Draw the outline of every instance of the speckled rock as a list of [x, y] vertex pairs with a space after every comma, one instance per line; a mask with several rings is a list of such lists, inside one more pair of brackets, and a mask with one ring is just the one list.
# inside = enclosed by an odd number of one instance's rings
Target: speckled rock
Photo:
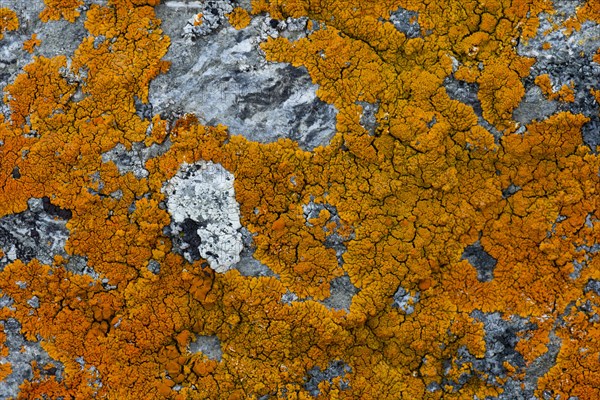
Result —
[[189, 7], [180, 9], [161, 5], [156, 8], [157, 14], [163, 21], [165, 32], [170, 35], [172, 43], [166, 58], [173, 62], [170, 71], [158, 77], [150, 85], [150, 101], [155, 111], [167, 117], [187, 113], [196, 114], [202, 123], [213, 125], [220, 123], [228, 126], [231, 133], [242, 135], [254, 141], [271, 142], [284, 137], [297, 141], [302, 148], [309, 149], [326, 144], [335, 132], [336, 109], [317, 98], [316, 88], [304, 68], [296, 68], [284, 63], [267, 62], [258, 44], [269, 36], [300, 35], [303, 21], [277, 22], [274, 28], [265, 16], [254, 18], [249, 26], [239, 31], [222, 21], [205, 35], [189, 36], [184, 29], [188, 22], [183, 20], [187, 16], [192, 17], [202, 10]]
[[224, 273], [240, 260], [240, 254], [243, 248], [239, 206], [235, 199], [233, 183], [233, 175], [224, 169], [221, 165], [208, 162], [201, 161], [194, 164], [184, 163], [177, 174], [163, 187], [163, 191], [167, 196], [167, 209], [172, 218], [171, 229], [171, 234], [176, 236], [183, 232], [186, 248], [180, 245], [180, 249], [188, 260], [192, 261], [201, 257], [207, 260], [213, 270]]

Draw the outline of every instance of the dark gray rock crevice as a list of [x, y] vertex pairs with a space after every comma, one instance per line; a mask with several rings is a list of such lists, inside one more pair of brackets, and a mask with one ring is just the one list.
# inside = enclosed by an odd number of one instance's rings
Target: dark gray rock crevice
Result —
[[448, 95], [451, 99], [459, 101], [471, 107], [478, 119], [478, 124], [491, 133], [494, 137], [497, 143], [503, 134], [499, 131], [483, 117], [483, 110], [478, 95], [479, 85], [476, 83], [470, 83], [456, 79], [451, 75], [444, 80], [444, 86]]
[[479, 240], [473, 244], [466, 247], [461, 258], [467, 260], [477, 271], [477, 277], [480, 282], [490, 282], [493, 278], [493, 273], [497, 263], [497, 260], [493, 258], [490, 254], [485, 251]]

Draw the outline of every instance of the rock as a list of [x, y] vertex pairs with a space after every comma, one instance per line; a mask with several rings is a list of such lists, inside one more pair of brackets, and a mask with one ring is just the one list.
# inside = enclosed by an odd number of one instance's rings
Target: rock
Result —
[[[164, 185], [162, 190], [167, 196], [167, 210], [172, 218], [170, 229], [171, 235], [177, 237], [183, 232], [183, 244], [179, 243], [180, 250], [190, 262], [201, 257], [207, 260], [211, 268], [217, 272], [224, 272], [232, 268], [234, 264], [240, 261], [240, 254], [243, 248], [239, 206], [235, 199], [235, 195], [233, 183], [234, 177], [219, 164], [203, 161], [192, 164], [184, 163], [176, 175]], [[176, 247], [179, 242], [175, 241]]]

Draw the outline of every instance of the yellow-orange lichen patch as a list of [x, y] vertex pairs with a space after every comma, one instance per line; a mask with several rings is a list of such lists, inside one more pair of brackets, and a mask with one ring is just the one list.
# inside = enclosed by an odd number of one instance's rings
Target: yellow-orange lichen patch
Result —
[[518, 73], [508, 68], [502, 63], [498, 63], [493, 65], [488, 66], [478, 80], [480, 87], [478, 94], [483, 111], [483, 116], [500, 130], [504, 130], [509, 128], [511, 124], [512, 112], [519, 104], [525, 92]]
[[597, 102], [600, 102], [600, 90], [592, 89], [590, 89], [591, 94], [593, 95]]
[[4, 37], [4, 32], [9, 31], [13, 31], [19, 28], [19, 24], [18, 17], [14, 11], [3, 6], [0, 10], [0, 40]]
[[600, 2], [597, 0], [587, 0], [582, 6], [578, 7], [577, 14], [577, 18], [580, 23], [585, 22], [583, 21], [590, 20], [600, 24]]
[[231, 25], [235, 28], [239, 30], [244, 28], [250, 24], [251, 18], [247, 10], [240, 7], [236, 7], [231, 13], [227, 14], [228, 19]]
[[[537, 392], [542, 393], [551, 389], [556, 396], [574, 396], [584, 399], [592, 399], [600, 396], [600, 383], [599, 379], [600, 365], [598, 361], [600, 350], [597, 339], [599, 332], [596, 320], [600, 306], [598, 302], [598, 296], [594, 291], [589, 291], [576, 303], [569, 308], [569, 312], [565, 319], [565, 326], [557, 329], [557, 335], [561, 342], [561, 347], [557, 357], [557, 362], [540, 381]], [[570, 368], [575, 364], [579, 368]]]
[[552, 84], [551, 80], [548, 74], [543, 74], [536, 77], [535, 80], [536, 85], [538, 85], [546, 97], [551, 100], [558, 100], [566, 102], [574, 102], [575, 100], [574, 94], [573, 85], [563, 85], [560, 89], [555, 91]]
[[41, 40], [37, 38], [37, 34], [33, 33], [35, 34], [32, 34], [31, 38], [27, 40], [23, 43], [23, 49], [29, 53], [33, 53], [33, 52], [36, 46], [37, 47], [41, 44]]
[[40, 14], [39, 16], [42, 21], [46, 22], [50, 20], [58, 20], [62, 18], [73, 23], [80, 14], [79, 8], [84, 4], [83, 0], [44, 0], [46, 7]]
[[199, 13], [194, 16], [193, 23], [194, 26], [199, 26], [203, 24], [203, 14], [201, 13]]
[[[188, 114], [172, 124], [157, 115], [149, 121], [136, 116], [134, 98], [148, 102], [148, 82], [169, 67], [162, 60], [169, 44], [151, 7], [159, 1], [114, 0], [88, 9], [85, 26], [91, 36], [84, 38], [69, 64], [65, 57], [37, 58], [5, 90], [11, 118], [0, 120], [0, 215], [24, 211], [29, 198], [47, 196], [54, 205], [71, 210], [66, 258], [56, 257], [52, 265], [17, 260], [0, 271], [0, 289], [15, 302], [1, 314], [20, 320], [25, 338], [40, 340], [42, 347], [66, 368], [61, 381], [38, 374], [21, 386], [21, 398], [48, 396], [70, 398], [259, 398], [266, 396], [313, 399], [307, 384], [316, 368], [322, 371], [339, 360], [348, 366], [344, 374], [319, 383], [320, 398], [360, 399], [471, 398], [499, 395], [500, 384], [461, 356], [466, 351], [478, 360], [486, 356], [484, 325], [470, 316], [474, 310], [529, 318], [539, 329], [521, 334], [516, 349], [529, 363], [547, 351], [551, 335], [556, 334], [563, 342], [556, 366], [540, 379], [540, 390], [554, 387], [561, 396], [597, 396], [594, 378], [575, 370], [577, 364], [594, 373], [598, 371], [597, 350], [593, 343], [597, 323], [585, 319], [598, 307], [595, 295], [585, 287], [591, 279], [600, 279], [598, 259], [584, 249], [600, 241], [598, 156], [582, 145], [581, 128], [589, 119], [566, 111], [529, 124], [518, 134], [511, 115], [524, 93], [522, 82], [534, 60], [517, 56], [513, 45], [533, 35], [547, 1], [452, 1], [444, 5], [404, 0], [319, 4], [308, 1], [253, 1], [251, 14], [269, 12], [274, 19], [309, 17], [319, 28], [301, 40], [270, 39], [261, 45], [269, 60], [305, 67], [318, 88], [317, 96], [338, 108], [336, 134], [329, 144], [308, 153], [289, 139], [261, 145], [229, 134], [224, 126], [206, 127]], [[217, 275], [202, 261], [186, 262], [162, 230], [171, 222], [164, 205], [163, 184], [175, 175], [183, 162], [216, 161], [235, 176], [234, 186], [243, 224], [252, 234], [255, 258], [271, 269], [276, 276], [247, 277], [234, 270]], [[169, 144], [168, 151], [145, 162], [145, 177], [122, 172], [102, 155], [120, 144], [130, 150], [134, 143]], [[443, 82], [451, 74], [456, 79], [478, 84], [483, 116], [505, 135], [495, 137], [480, 125], [474, 108], [450, 98]], [[491, 281], [480, 281], [475, 267], [462, 257], [466, 247], [477, 242], [496, 262]], [[347, 311], [327, 308], [331, 282], [343, 276], [358, 289]], [[401, 6], [418, 13], [423, 37], [408, 38], [389, 21], [390, 13]], [[373, 133], [361, 125], [362, 101], [378, 105]], [[207, 336], [219, 345], [219, 355], [191, 351]], [[84, 258], [89, 275], [73, 273], [70, 257]], [[523, 368], [509, 365], [504, 379], [522, 379]], [[404, 309], [395, 302], [400, 286], [409, 298]], [[35, 309], [27, 302], [35, 294], [40, 305]], [[587, 264], [575, 278], [575, 262]], [[311, 207], [323, 211], [306, 216]]]

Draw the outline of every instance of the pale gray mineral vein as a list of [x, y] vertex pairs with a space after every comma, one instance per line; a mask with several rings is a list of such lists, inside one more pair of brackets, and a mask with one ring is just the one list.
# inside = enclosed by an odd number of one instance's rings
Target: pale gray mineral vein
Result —
[[235, 199], [235, 195], [233, 183], [234, 176], [219, 164], [203, 161], [192, 164], [184, 163], [176, 175], [161, 189], [167, 196], [167, 209], [172, 217], [171, 230], [174, 234], [182, 231], [182, 225], [191, 220], [198, 226], [196, 232], [199, 238], [197, 245], [198, 251], [201, 257], [207, 260], [211, 268], [217, 272], [224, 272], [230, 269], [240, 261], [240, 254], [243, 248], [239, 206]]
[[195, 113], [203, 123], [210, 125], [223, 124], [228, 126], [230, 133], [242, 135], [253, 141], [270, 142], [286, 137], [296, 140], [306, 150], [328, 143], [335, 131], [336, 111], [334, 107], [319, 100], [316, 95], [317, 86], [312, 83], [306, 69], [293, 67], [285, 63], [267, 62], [258, 44], [270, 36], [301, 36], [307, 21], [276, 21], [264, 16], [254, 18], [249, 26], [239, 31], [232, 27], [220, 17], [223, 11], [220, 2], [216, 4], [208, 13], [216, 12], [214, 26], [207, 32], [191, 27], [188, 20], [198, 13], [199, 9], [178, 8], [161, 5], [156, 8], [157, 14], [163, 21], [162, 27], [171, 38], [171, 44], [166, 59], [173, 62], [170, 71], [151, 82], [150, 101], [155, 112], [176, 117], [185, 113]]

